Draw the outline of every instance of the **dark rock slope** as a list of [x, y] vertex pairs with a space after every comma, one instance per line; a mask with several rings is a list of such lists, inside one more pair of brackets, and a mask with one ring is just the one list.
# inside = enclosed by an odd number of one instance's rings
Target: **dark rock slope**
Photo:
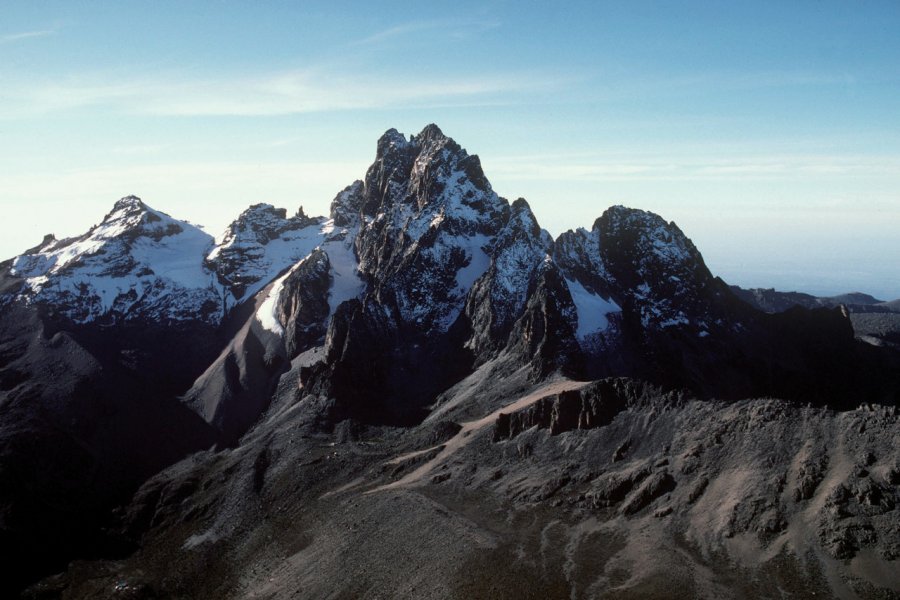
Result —
[[701, 401], [630, 380], [614, 379], [587, 384], [562, 379], [532, 387], [524, 376], [497, 382], [482, 372], [467, 379], [442, 398], [446, 409], [412, 429], [374, 428], [346, 422], [328, 436], [315, 425], [315, 400], [295, 397], [287, 380], [269, 413], [234, 450], [198, 454], [146, 482], [123, 515], [118, 529], [140, 543], [140, 550], [122, 562], [81, 561], [32, 590], [33, 594], [66, 592], [75, 597], [101, 597], [121, 586], [142, 597], [228, 598], [255, 595], [284, 599], [300, 593], [312, 597], [492, 598], [728, 598], [791, 597], [892, 598], [900, 591], [897, 564], [900, 547], [900, 457], [894, 444], [899, 424], [896, 409], [872, 406], [841, 412], [775, 400]]

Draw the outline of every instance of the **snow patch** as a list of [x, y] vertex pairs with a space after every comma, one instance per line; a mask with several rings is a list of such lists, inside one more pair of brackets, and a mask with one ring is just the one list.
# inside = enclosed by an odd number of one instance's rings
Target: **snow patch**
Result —
[[281, 295], [283, 291], [285, 282], [295, 268], [292, 268], [286, 273], [274, 282], [266, 298], [259, 307], [256, 313], [256, 318], [263, 328], [279, 336], [283, 335], [284, 329], [278, 318], [278, 307]]
[[344, 240], [334, 240], [324, 244], [322, 248], [327, 254], [331, 267], [332, 283], [329, 293], [329, 317], [334, 314], [336, 310], [343, 302], [360, 297], [365, 290], [365, 283], [359, 275], [358, 264], [352, 246], [352, 241], [356, 236], [347, 232]]
[[490, 239], [487, 236], [479, 234], [468, 238], [455, 238], [459, 243], [459, 247], [463, 248], [470, 260], [468, 264], [457, 272], [456, 277], [457, 290], [461, 296], [465, 296], [474, 283], [490, 266], [490, 257], [483, 249]]
[[669, 327], [681, 325], [687, 325], [691, 322], [683, 314], [679, 314], [672, 318], [668, 319], [660, 323], [660, 327], [664, 328]]
[[593, 333], [607, 329], [609, 325], [608, 315], [617, 312], [621, 312], [621, 308], [615, 302], [606, 299], [585, 289], [583, 285], [577, 281], [565, 279], [577, 313], [577, 326], [576, 337], [581, 340]]

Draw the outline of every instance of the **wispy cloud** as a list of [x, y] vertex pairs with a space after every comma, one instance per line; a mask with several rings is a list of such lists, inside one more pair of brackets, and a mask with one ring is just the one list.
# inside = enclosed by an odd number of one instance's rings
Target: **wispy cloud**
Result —
[[413, 34], [429, 31], [443, 31], [450, 37], [457, 38], [498, 28], [501, 24], [497, 21], [485, 20], [456, 20], [412, 21], [384, 29], [361, 39], [351, 42], [352, 46], [364, 46], [378, 44]]
[[414, 33], [430, 30], [440, 27], [441, 23], [437, 21], [422, 21], [406, 23], [388, 28], [361, 39], [352, 42], [351, 45], [370, 45], [375, 44]]
[[728, 158], [705, 156], [695, 156], [685, 160], [648, 159], [612, 160], [608, 157], [590, 158], [584, 155], [548, 155], [544, 156], [501, 157], [485, 161], [486, 167], [497, 178], [529, 181], [606, 182], [615, 181], [675, 181], [777, 179], [817, 176], [863, 177], [878, 176], [900, 177], [900, 156], [793, 155], [777, 156], [747, 156]]
[[39, 30], [22, 32], [5, 34], [0, 35], [0, 44], [7, 44], [29, 39], [49, 36], [57, 34], [57, 30], [53, 29], [46, 30]]
[[449, 76], [426, 79], [418, 75], [343, 75], [310, 69], [277, 73], [255, 77], [229, 77], [199, 80], [173, 75], [139, 79], [89, 78], [85, 77], [16, 86], [10, 85], [0, 91], [0, 113], [9, 118], [42, 114], [84, 107], [100, 107], [125, 113], [170, 116], [269, 116], [319, 112], [370, 109], [410, 109], [455, 106], [495, 105], [528, 93], [541, 93], [565, 84], [567, 80], [541, 73], [513, 73], [483, 74], [475, 77]]

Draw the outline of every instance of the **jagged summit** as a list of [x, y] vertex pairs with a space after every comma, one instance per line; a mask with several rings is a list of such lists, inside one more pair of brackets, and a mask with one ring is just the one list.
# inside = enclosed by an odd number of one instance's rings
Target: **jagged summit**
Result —
[[128, 195], [121, 198], [114, 203], [113, 211], [120, 210], [127, 210], [132, 209], [143, 210], [147, 208], [142, 201], [141, 198], [135, 195]]
[[423, 145], [436, 142], [442, 142], [450, 139], [443, 132], [436, 124], [433, 123], [426, 125], [418, 135], [412, 136], [411, 141], [418, 144]]
[[484, 247], [503, 225], [509, 213], [508, 204], [493, 191], [483, 174], [478, 161], [434, 126], [408, 140], [392, 129], [380, 139], [375, 161], [368, 170], [362, 188], [356, 188], [366, 224], [361, 229], [356, 242], [361, 271], [373, 284], [373, 300], [393, 307], [404, 322], [425, 332], [431, 329], [446, 331], [461, 311], [466, 294], [473, 283], [488, 267], [489, 259]]
[[222, 236], [222, 244], [227, 243], [238, 238], [244, 238], [244, 240], [254, 240], [259, 243], [265, 243], [274, 239], [287, 230], [303, 228], [316, 222], [318, 220], [307, 217], [301, 206], [295, 215], [288, 219], [286, 209], [278, 208], [266, 203], [257, 203], [244, 210], [235, 221], [231, 223]]
[[377, 155], [381, 156], [391, 149], [401, 149], [406, 147], [410, 143], [405, 135], [401, 133], [395, 128], [390, 128], [380, 137], [377, 143]]
[[[430, 125], [417, 134], [408, 138], [394, 129], [389, 130], [379, 139], [375, 161], [369, 169], [365, 179], [367, 200], [364, 209], [367, 215], [373, 217], [382, 212], [389, 212], [398, 203], [415, 203], [418, 209], [422, 209], [425, 202], [446, 198], [456, 188], [460, 197], [471, 198], [479, 192], [491, 194], [492, 190], [482, 170], [478, 156], [471, 156], [451, 138], [444, 135], [436, 125]], [[441, 193], [449, 186], [448, 194]]]

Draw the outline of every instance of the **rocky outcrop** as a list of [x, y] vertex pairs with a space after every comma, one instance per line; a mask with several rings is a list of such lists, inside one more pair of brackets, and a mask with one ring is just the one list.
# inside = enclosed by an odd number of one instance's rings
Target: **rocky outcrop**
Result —
[[371, 282], [373, 298], [391, 311], [398, 328], [426, 335], [445, 333], [463, 310], [466, 295], [474, 282], [490, 265], [486, 247], [505, 222], [509, 211], [508, 205], [494, 193], [482, 171], [477, 157], [471, 156], [433, 125], [408, 140], [392, 129], [379, 140], [376, 158], [366, 175], [363, 212], [369, 219], [359, 232], [356, 243], [361, 273]]
[[494, 426], [493, 438], [495, 442], [512, 439], [522, 432], [533, 427], [549, 430], [551, 436], [574, 430], [584, 430], [602, 427], [608, 424], [622, 411], [630, 407], [639, 407], [652, 401], [658, 407], [677, 406], [683, 395], [674, 392], [663, 393], [660, 389], [648, 384], [624, 378], [616, 378], [597, 381], [579, 390], [565, 392], [543, 398], [528, 407], [512, 413], [500, 413]]
[[363, 208], [366, 200], [365, 191], [365, 186], [362, 181], [358, 180], [348, 186], [337, 195], [332, 202], [330, 208], [330, 215], [336, 227], [343, 227], [354, 228], [359, 227], [362, 221]]
[[292, 358], [301, 352], [323, 342], [329, 314], [328, 291], [331, 285], [331, 266], [328, 256], [324, 251], [317, 249], [292, 270], [283, 283], [281, 292], [278, 299], [277, 313], [280, 322], [284, 323], [284, 339], [288, 358]]
[[326, 364], [305, 370], [304, 383], [334, 397], [342, 413], [403, 422], [422, 418], [424, 404], [467, 372], [472, 363], [472, 351], [463, 345], [470, 332], [460, 320], [472, 285], [487, 271], [491, 263], [491, 245], [510, 216], [510, 207], [491, 188], [477, 160], [433, 125], [408, 139], [392, 129], [379, 140], [375, 159], [362, 185], [355, 184], [338, 196], [333, 207], [334, 217], [351, 222], [359, 206], [360, 229], [355, 238], [355, 253], [359, 261], [359, 274], [368, 284], [363, 298], [334, 313], [326, 340]]
[[570, 293], [557, 267], [551, 261], [543, 261], [528, 293], [529, 300], [522, 315], [514, 325], [506, 351], [520, 364], [529, 365], [534, 377], [539, 378], [555, 371], [577, 374], [581, 371], [581, 357], [575, 335], [577, 314]]

